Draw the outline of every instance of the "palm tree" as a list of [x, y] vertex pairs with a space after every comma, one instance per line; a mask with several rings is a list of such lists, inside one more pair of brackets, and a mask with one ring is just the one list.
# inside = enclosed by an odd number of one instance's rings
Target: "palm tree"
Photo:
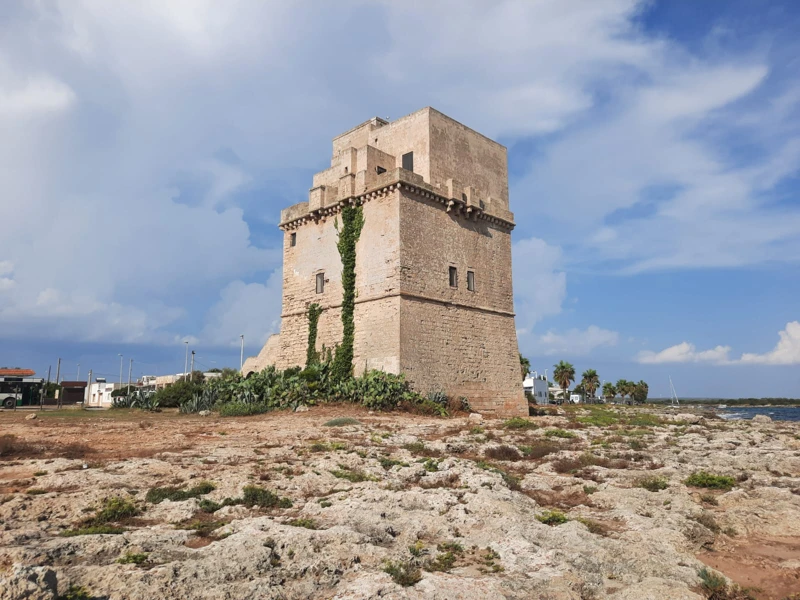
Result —
[[575, 369], [572, 364], [562, 360], [556, 365], [554, 365], [554, 378], [555, 380], [563, 390], [562, 400], [567, 398], [566, 394], [570, 385], [575, 379]]
[[530, 370], [531, 365], [529, 359], [526, 358], [519, 352], [520, 366], [523, 382]]
[[603, 386], [602, 392], [605, 399], [613, 399], [616, 395], [617, 391], [614, 385], [610, 382], [606, 382]]
[[649, 391], [649, 387], [647, 383], [641, 380], [637, 383], [633, 385], [632, 396], [636, 403], [644, 403], [647, 399]]
[[628, 381], [624, 379], [619, 379], [615, 385], [616, 391], [622, 398], [623, 402], [628, 393]]
[[582, 373], [582, 384], [587, 396], [593, 398], [600, 382], [597, 372], [593, 369], [588, 369]]

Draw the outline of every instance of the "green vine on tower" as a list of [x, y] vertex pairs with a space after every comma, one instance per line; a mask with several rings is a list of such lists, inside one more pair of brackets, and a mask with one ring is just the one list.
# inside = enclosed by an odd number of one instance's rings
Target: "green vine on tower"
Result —
[[356, 276], [355, 272], [356, 260], [356, 244], [360, 236], [364, 224], [363, 209], [359, 206], [345, 206], [342, 210], [342, 228], [339, 230], [338, 221], [334, 222], [339, 235], [337, 246], [342, 261], [342, 281], [343, 295], [341, 316], [343, 329], [342, 341], [336, 351], [331, 373], [334, 380], [344, 381], [352, 376], [353, 363], [355, 290]]
[[306, 360], [306, 367], [308, 367], [319, 362], [319, 354], [316, 350], [317, 328], [319, 318], [322, 312], [320, 305], [316, 303], [313, 303], [308, 306], [307, 315], [309, 323], [307, 355]]

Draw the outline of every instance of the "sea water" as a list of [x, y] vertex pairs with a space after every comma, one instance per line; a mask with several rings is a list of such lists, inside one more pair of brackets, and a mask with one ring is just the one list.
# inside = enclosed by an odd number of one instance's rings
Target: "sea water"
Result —
[[800, 421], [800, 406], [760, 406], [756, 407], [730, 407], [722, 409], [714, 407], [709, 407], [721, 417], [725, 419], [752, 419], [755, 415], [760, 414], [766, 415], [775, 421]]

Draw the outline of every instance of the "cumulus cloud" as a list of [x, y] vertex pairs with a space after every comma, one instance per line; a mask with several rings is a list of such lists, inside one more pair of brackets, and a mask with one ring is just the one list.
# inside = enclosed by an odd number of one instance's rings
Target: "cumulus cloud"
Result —
[[800, 321], [788, 322], [784, 330], [779, 332], [779, 341], [773, 350], [764, 354], [757, 354], [747, 353], [743, 354], [740, 360], [743, 363], [777, 365], [785, 365], [800, 364]]
[[618, 332], [605, 329], [592, 325], [584, 330], [572, 329], [559, 333], [550, 331], [540, 336], [536, 336], [532, 345], [534, 350], [538, 354], [551, 355], [555, 354], [573, 356], [579, 356], [588, 354], [597, 348], [605, 346], [615, 346], [619, 340]]
[[683, 342], [658, 352], [646, 351], [641, 351], [637, 357], [637, 362], [644, 364], [689, 363], [698, 363], [705, 362], [715, 364], [727, 364], [730, 362], [729, 355], [731, 348], [728, 346], [717, 346], [713, 349], [702, 351], [698, 351], [693, 343]]
[[[646, 1], [600, 0], [591, 3], [443, 1], [421, 7], [413, 3], [266, 3], [255, 0], [130, 3], [122, 12], [115, 3], [75, 0], [70, 2], [9, 4], [0, 21], [0, 157], [3, 176], [2, 215], [14, 215], [14, 226], [0, 235], [0, 260], [14, 267], [0, 274], [0, 327], [6, 336], [166, 343], [189, 334], [226, 346], [241, 333], [258, 340], [273, 328], [280, 287], [268, 277], [280, 264], [279, 232], [265, 229], [283, 207], [305, 199], [311, 170], [324, 168], [332, 137], [375, 114], [394, 118], [430, 104], [490, 136], [541, 143], [526, 165], [527, 175], [512, 188], [511, 207], [516, 214], [514, 284], [521, 339], [535, 340], [534, 326], [559, 313], [566, 298], [566, 274], [572, 264], [602, 265], [609, 260], [622, 272], [795, 260], [800, 256], [798, 210], [785, 203], [770, 207], [770, 194], [800, 165], [800, 144], [794, 143], [799, 95], [787, 88], [769, 108], [741, 105], [764, 88], [772, 73], [764, 57], [736, 56], [723, 62], [691, 52], [672, 40], [647, 35], [637, 23]], [[721, 151], [731, 133], [762, 151], [744, 168]], [[465, 45], [464, 32], [474, 31], [479, 22], [482, 34]], [[670, 191], [654, 201], [652, 189]]]
[[515, 242], [512, 247], [513, 281], [518, 334], [522, 336], [531, 332], [534, 325], [545, 318], [559, 313], [567, 293], [565, 272], [561, 270], [562, 254], [560, 247], [550, 245], [538, 238], [530, 238]]
[[730, 357], [731, 347], [721, 345], [709, 350], [698, 351], [693, 344], [686, 342], [667, 348], [659, 352], [645, 351], [638, 353], [637, 362], [644, 364], [689, 363], [708, 363], [720, 365], [745, 364], [783, 365], [800, 364], [800, 321], [788, 322], [784, 330], [779, 332], [779, 342], [772, 351], [763, 354], [745, 353], [737, 360]]
[[220, 293], [220, 300], [208, 311], [200, 338], [203, 344], [221, 346], [236, 346], [240, 345], [239, 335], [245, 335], [245, 342], [248, 347], [261, 347], [270, 335], [279, 331], [280, 326], [282, 269], [276, 269], [264, 284], [256, 283], [246, 284], [241, 281], [230, 282]]

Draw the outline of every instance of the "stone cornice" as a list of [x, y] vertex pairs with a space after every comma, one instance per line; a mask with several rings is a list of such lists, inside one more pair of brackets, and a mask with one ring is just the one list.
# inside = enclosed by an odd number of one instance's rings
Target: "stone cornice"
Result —
[[280, 223], [279, 228], [285, 231], [293, 230], [307, 223], [323, 221], [341, 212], [342, 208], [347, 205], [360, 206], [372, 200], [380, 198], [400, 189], [404, 191], [439, 204], [448, 213], [474, 221], [483, 220], [494, 226], [509, 232], [515, 227], [514, 221], [491, 214], [481, 207], [469, 204], [462, 199], [444, 197], [429, 184], [406, 180], [403, 176], [402, 170], [398, 169], [392, 173], [393, 177], [388, 182], [384, 182], [361, 194], [350, 196], [317, 210], [311, 211]]
[[[355, 304], [369, 303], [389, 298], [399, 297], [405, 299], [440, 304], [444, 306], [452, 306], [478, 312], [487, 313], [503, 316], [514, 317], [515, 312], [483, 306], [473, 305], [450, 299], [438, 298], [426, 295], [398, 290], [395, 290], [390, 292], [361, 298], [356, 298]], [[304, 310], [281, 313], [281, 318], [305, 315], [307, 314], [307, 309], [302, 309]], [[321, 309], [326, 310], [340, 308], [342, 305], [341, 301], [325, 304], [321, 304]]]

